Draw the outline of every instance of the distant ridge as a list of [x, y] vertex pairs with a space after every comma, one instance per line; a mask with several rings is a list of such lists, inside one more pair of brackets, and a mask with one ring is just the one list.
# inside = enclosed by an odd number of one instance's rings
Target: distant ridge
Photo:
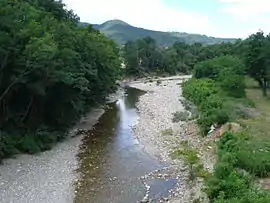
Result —
[[[199, 34], [191, 34], [183, 32], [169, 32], [155, 31], [136, 27], [129, 24], [123, 21], [117, 19], [115, 20], [110, 20], [105, 22], [101, 24], [92, 24], [93, 28], [98, 29], [110, 38], [120, 44], [123, 44], [128, 41], [132, 41], [141, 38], [149, 36], [155, 39], [159, 45], [165, 46], [170, 45], [178, 41], [184, 42], [189, 44], [196, 43], [209, 44], [213, 44], [225, 42], [234, 42], [238, 39], [234, 38], [217, 38]], [[88, 23], [81, 22], [80, 25], [87, 25]]]

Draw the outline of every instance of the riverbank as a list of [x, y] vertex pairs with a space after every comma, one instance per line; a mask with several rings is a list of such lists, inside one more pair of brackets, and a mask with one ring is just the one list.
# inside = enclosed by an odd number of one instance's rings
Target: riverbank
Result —
[[[104, 165], [104, 171], [106, 170], [106, 176], [97, 176], [102, 179], [103, 177], [106, 187], [101, 190], [108, 193], [105, 197], [102, 193], [98, 202], [103, 202], [107, 200], [109, 194], [113, 197], [112, 201], [118, 202], [115, 198], [119, 198], [127, 193], [126, 197], [130, 199], [130, 193], [127, 189], [127, 185], [123, 184], [121, 178], [131, 177], [131, 168], [137, 168], [132, 181], [128, 181], [130, 187], [134, 187], [135, 183], [139, 186], [141, 181], [145, 186], [145, 188], [140, 189], [142, 195], [146, 192], [144, 200], [150, 199], [150, 197], [158, 198], [152, 202], [161, 201], [173, 203], [184, 202], [190, 202], [194, 199], [198, 199], [201, 194], [200, 189], [202, 184], [201, 180], [190, 181], [189, 174], [189, 168], [183, 159], [173, 159], [171, 155], [184, 141], [188, 142], [192, 148], [197, 148], [198, 154], [201, 158], [210, 161], [206, 168], [211, 168], [211, 160], [207, 155], [208, 148], [201, 147], [207, 145], [206, 141], [198, 139], [196, 128], [193, 121], [172, 123], [173, 113], [185, 111], [184, 107], [180, 101], [182, 97], [181, 83], [190, 77], [186, 76], [177, 76], [160, 80], [159, 79], [130, 82], [130, 86], [147, 92], [139, 97], [139, 101], [135, 103], [139, 112], [139, 119], [133, 130], [139, 143], [127, 142], [126, 130], [121, 138], [117, 134], [116, 139], [104, 139], [108, 135], [104, 134], [104, 138], [99, 136], [98, 140], [104, 140], [105, 146], [97, 150], [93, 153], [98, 141], [94, 138], [95, 146], [89, 148], [89, 154], [82, 159], [82, 166], [85, 160], [86, 165], [83, 178], [84, 183], [84, 189], [77, 188], [72, 184], [77, 182], [81, 175], [74, 171], [80, 167], [80, 163], [77, 157], [82, 143], [82, 139], [86, 136], [80, 135], [76, 136], [57, 145], [52, 150], [36, 155], [20, 155], [15, 159], [6, 159], [0, 169], [1, 173], [0, 178], [0, 197], [3, 203], [10, 202], [39, 202], [43, 203], [52, 202], [66, 203], [81, 202], [88, 200], [91, 188], [85, 185], [93, 185], [92, 178], [96, 177], [91, 174], [94, 170], [88, 170], [89, 160], [90, 155], [97, 155], [96, 161], [103, 156], [107, 149], [116, 150], [119, 156], [107, 156], [111, 160], [103, 163], [111, 163], [108, 167]], [[93, 126], [104, 112], [102, 108], [94, 110], [84, 117], [69, 133], [72, 135], [89, 132]], [[109, 97], [110, 102], [114, 101], [123, 93], [120, 91], [116, 94]], [[127, 160], [132, 160], [132, 164], [126, 164], [126, 158], [127, 154], [134, 157]], [[121, 168], [123, 177], [116, 175], [117, 168]], [[160, 167], [155, 158], [166, 165]], [[99, 172], [103, 165], [93, 164], [99, 168]], [[168, 196], [166, 188], [171, 188]], [[107, 144], [110, 146], [119, 146], [120, 148], [108, 147]], [[134, 194], [133, 201], [138, 196]], [[122, 144], [130, 146], [124, 148]], [[128, 116], [124, 116], [123, 119], [128, 119]], [[112, 188], [117, 191], [112, 193]], [[117, 192], [122, 191], [120, 196]], [[102, 125], [102, 129], [107, 128]], [[88, 143], [92, 143], [91, 138]], [[109, 177], [108, 172], [112, 173]], [[137, 181], [137, 174], [139, 178]]]
[[[62, 203], [73, 203], [76, 193], [74, 184], [79, 177], [79, 174], [75, 172], [79, 166], [79, 162], [77, 158], [85, 131], [91, 130], [92, 126], [97, 123], [97, 122], [104, 112], [103, 106], [100, 107], [94, 108], [79, 121], [69, 132], [70, 136], [62, 142], [57, 144], [50, 150], [33, 155], [23, 154], [17, 155], [12, 158], [4, 159], [0, 167], [0, 195], [1, 203], [13, 203], [30, 202], [49, 203], [53, 202]], [[116, 93], [108, 96], [108, 102], [116, 101], [123, 92], [120, 88]]]
[[[0, 195], [1, 203], [7, 203], [11, 202], [13, 203], [30, 202], [49, 203], [53, 202], [62, 203], [72, 203], [75, 196], [75, 189], [73, 186], [73, 182], [78, 178], [76, 173], [74, 171], [78, 166], [77, 156], [83, 135], [79, 135], [64, 141], [58, 144], [50, 150], [36, 155], [19, 155], [13, 158], [5, 159], [0, 167]], [[87, 120], [82, 118], [83, 122], [78, 123], [81, 125], [87, 125], [88, 128], [94, 125], [97, 121], [99, 117], [103, 114], [104, 110], [100, 108], [92, 110], [91, 117], [87, 116]]]
[[198, 138], [197, 133], [196, 126], [193, 121], [186, 122], [172, 122], [173, 114], [177, 112], [184, 112], [185, 108], [181, 102], [182, 96], [181, 83], [190, 77], [186, 76], [182, 77], [165, 78], [166, 80], [147, 81], [139, 82], [137, 81], [130, 84], [131, 87], [147, 91], [147, 93], [140, 97], [137, 107], [140, 113], [140, 117], [137, 124], [134, 128], [134, 131], [136, 136], [146, 152], [164, 162], [168, 164], [168, 167], [158, 171], [155, 171], [141, 178], [146, 180], [149, 179], [158, 178], [163, 179], [174, 178], [178, 180], [177, 187], [172, 190], [170, 195], [169, 202], [173, 203], [180, 202], [190, 202], [195, 199], [198, 199], [202, 194], [200, 190], [202, 185], [203, 180], [198, 180], [190, 182], [189, 177], [189, 169], [183, 159], [173, 159], [172, 156], [173, 151], [178, 148], [184, 142], [188, 142], [192, 148], [197, 148], [198, 156], [203, 159], [203, 164], [210, 170], [214, 167], [209, 155], [212, 148], [209, 144], [210, 140], [202, 140]]

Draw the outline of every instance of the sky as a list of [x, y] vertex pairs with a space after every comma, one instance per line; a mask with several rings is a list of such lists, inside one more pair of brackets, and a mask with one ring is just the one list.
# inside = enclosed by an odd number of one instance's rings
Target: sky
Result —
[[270, 33], [270, 0], [63, 0], [68, 9], [72, 9], [80, 18], [82, 22], [86, 22], [94, 24], [100, 24], [108, 20], [118, 19], [126, 22], [134, 26], [149, 29], [163, 31], [172, 31], [192, 33], [205, 34], [209, 36], [220, 37], [229, 37], [244, 38], [262, 29], [266, 33]]

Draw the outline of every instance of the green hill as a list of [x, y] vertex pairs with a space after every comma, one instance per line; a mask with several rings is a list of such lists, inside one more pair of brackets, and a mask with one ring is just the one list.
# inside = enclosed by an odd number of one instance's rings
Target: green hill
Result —
[[[135, 27], [127, 23], [120, 20], [111, 20], [99, 25], [94, 23], [92, 26], [97, 29], [104, 33], [109, 37], [117, 42], [117, 43], [122, 44], [130, 40], [134, 40], [145, 37], [149, 36], [155, 39], [159, 45], [170, 45], [177, 41], [185, 42], [189, 44], [193, 43], [212, 44], [224, 42], [233, 42], [237, 39], [229, 38], [220, 38], [210, 37], [205, 35], [195, 34], [189, 34], [184, 32], [178, 33], [180, 32], [169, 32], [155, 31], [142, 28]], [[87, 23], [82, 23], [80, 24], [84, 25]]]

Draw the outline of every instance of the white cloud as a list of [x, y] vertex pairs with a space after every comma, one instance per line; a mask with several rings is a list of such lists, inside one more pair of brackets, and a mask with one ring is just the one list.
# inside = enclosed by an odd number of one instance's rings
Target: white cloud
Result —
[[132, 25], [145, 28], [150, 29], [165, 31], [180, 31], [192, 33], [216, 34], [218, 33], [214, 33], [213, 26], [211, 25], [207, 16], [201, 14], [185, 11], [170, 7], [164, 4], [163, 0], [64, 0], [64, 1], [69, 9], [73, 9], [75, 13], [79, 15], [82, 21], [93, 23], [102, 23], [108, 20], [113, 19], [119, 19], [124, 21]]
[[222, 10], [229, 13], [235, 18], [238, 20], [245, 21], [252, 21], [254, 22], [262, 20], [263, 20], [264, 16], [270, 14], [270, 1], [268, 0], [218, 0], [223, 3], [224, 3], [224, 6]]
[[260, 30], [262, 30], [266, 33], [270, 33], [269, 19], [270, 21], [270, 0], [218, 0], [223, 3], [222, 6], [222, 11], [226, 13], [231, 17], [235, 20], [234, 21], [238, 23], [240, 27], [246, 35], [245, 36], [249, 35], [256, 32]]

